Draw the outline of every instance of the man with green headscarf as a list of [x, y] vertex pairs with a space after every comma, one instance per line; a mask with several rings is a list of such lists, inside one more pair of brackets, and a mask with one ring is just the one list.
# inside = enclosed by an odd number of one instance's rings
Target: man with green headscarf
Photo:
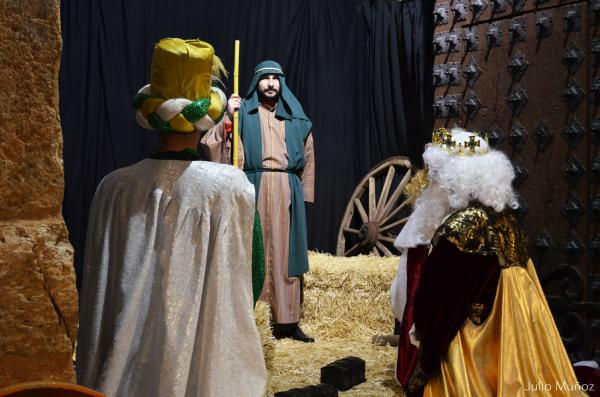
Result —
[[314, 339], [304, 334], [299, 325], [302, 301], [302, 276], [308, 269], [306, 221], [304, 202], [314, 202], [314, 153], [310, 122], [297, 99], [286, 85], [285, 76], [280, 65], [273, 61], [264, 61], [256, 66], [251, 84], [244, 100], [235, 94], [229, 98], [226, 115], [223, 121], [207, 132], [200, 141], [204, 151], [211, 160], [230, 163], [231, 143], [226, 128], [227, 122], [232, 119], [233, 112], [239, 109], [240, 140], [238, 154], [239, 164], [255, 187], [257, 203], [261, 219], [265, 252], [265, 278], [261, 299], [270, 304], [274, 324], [273, 333], [276, 338], [291, 338], [305, 342], [313, 342]]

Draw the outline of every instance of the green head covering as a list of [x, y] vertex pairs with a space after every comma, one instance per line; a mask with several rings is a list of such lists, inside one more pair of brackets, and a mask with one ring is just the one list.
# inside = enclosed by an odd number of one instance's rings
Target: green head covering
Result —
[[255, 67], [254, 74], [248, 91], [245, 100], [245, 108], [250, 112], [258, 108], [259, 102], [257, 87], [259, 81], [263, 76], [271, 74], [279, 76], [280, 85], [280, 93], [277, 106], [276, 115], [290, 120], [293, 118], [309, 120], [305, 114], [299, 102], [288, 87], [285, 80], [285, 76], [281, 67], [276, 61], [268, 60], [260, 63]]

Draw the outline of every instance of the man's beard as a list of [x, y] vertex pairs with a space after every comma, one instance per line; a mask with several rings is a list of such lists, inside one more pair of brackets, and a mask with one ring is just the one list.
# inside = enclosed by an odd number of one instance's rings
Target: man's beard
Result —
[[260, 102], [277, 102], [280, 96], [280, 92], [278, 91], [276, 91], [276, 95], [272, 96], [267, 96], [264, 92], [258, 91], [258, 94]]

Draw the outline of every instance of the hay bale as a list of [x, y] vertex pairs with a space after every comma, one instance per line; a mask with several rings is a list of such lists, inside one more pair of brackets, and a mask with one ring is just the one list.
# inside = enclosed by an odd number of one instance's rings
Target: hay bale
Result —
[[306, 344], [287, 339], [275, 341], [274, 367], [271, 371], [267, 396], [272, 396], [275, 392], [320, 383], [320, 369], [327, 364], [350, 355], [358, 356], [366, 361], [366, 382], [356, 386], [345, 392], [340, 392], [340, 396], [373, 397], [380, 397], [403, 396], [402, 390], [396, 383], [394, 379], [394, 371], [397, 354], [397, 349], [389, 347], [382, 347], [373, 345], [369, 342], [348, 342], [341, 340], [318, 340], [313, 344]]
[[310, 270], [305, 276], [304, 304], [302, 325], [308, 333], [320, 339], [339, 339], [369, 342], [374, 334], [392, 333], [394, 320], [390, 303], [389, 288], [395, 276], [399, 260], [397, 257], [385, 258], [373, 256], [360, 256], [347, 258], [318, 253], [309, 253]]
[[255, 313], [262, 340], [269, 377], [266, 396], [273, 396], [275, 392], [320, 383], [320, 368], [334, 361], [352, 355], [365, 359], [367, 381], [345, 392], [340, 392], [340, 396], [371, 397], [404, 396], [402, 390], [396, 383], [394, 377], [397, 349], [389, 346], [376, 346], [371, 343], [372, 335], [391, 333], [393, 326], [393, 316], [390, 303], [389, 288], [394, 278], [399, 258], [383, 258], [371, 256], [362, 256], [347, 258], [337, 257], [327, 254], [309, 253], [310, 271], [305, 276], [304, 304], [302, 326], [306, 332], [317, 339], [314, 344], [306, 344], [288, 339], [274, 340], [271, 335], [269, 306], [262, 302], [258, 302]]
[[262, 301], [258, 301], [255, 306], [254, 313], [262, 344], [265, 358], [265, 362], [267, 370], [271, 369], [273, 364], [274, 346], [274, 338], [273, 338], [270, 325], [271, 321], [271, 313], [268, 304]]
[[345, 392], [340, 392], [340, 396], [372, 397], [405, 396], [394, 379], [397, 351], [394, 347], [372, 345], [371, 340], [372, 335], [391, 333], [394, 321], [390, 302], [389, 289], [398, 267], [398, 257], [384, 258], [372, 256], [360, 256], [348, 258], [337, 257], [327, 254], [309, 253], [310, 271], [305, 275], [304, 304], [302, 328], [317, 339], [316, 343], [302, 343], [288, 339], [276, 340], [272, 337], [270, 325], [271, 315], [268, 305], [263, 302], [258, 302], [254, 311], [265, 354], [265, 361], [269, 375], [266, 396], [273, 396], [276, 392], [320, 383], [321, 367], [341, 358], [352, 355], [365, 359], [367, 381]]
[[274, 391], [269, 387], [271, 383], [271, 374], [274, 370], [275, 340], [272, 335], [270, 324], [271, 322], [271, 313], [269, 305], [262, 301], [258, 301], [255, 306], [254, 311], [255, 319], [260, 336], [263, 350], [268, 377], [267, 382], [267, 395], [273, 395]]

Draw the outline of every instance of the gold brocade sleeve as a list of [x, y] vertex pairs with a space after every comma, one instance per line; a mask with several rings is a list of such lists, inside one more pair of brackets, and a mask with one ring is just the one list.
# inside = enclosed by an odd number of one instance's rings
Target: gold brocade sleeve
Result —
[[502, 268], [517, 266], [525, 267], [529, 258], [527, 252], [527, 243], [525, 235], [520, 229], [516, 221], [509, 211], [505, 210], [499, 213], [478, 203], [453, 213], [437, 230], [432, 241], [435, 245], [442, 237], [455, 245], [463, 252], [484, 255], [497, 255]]

